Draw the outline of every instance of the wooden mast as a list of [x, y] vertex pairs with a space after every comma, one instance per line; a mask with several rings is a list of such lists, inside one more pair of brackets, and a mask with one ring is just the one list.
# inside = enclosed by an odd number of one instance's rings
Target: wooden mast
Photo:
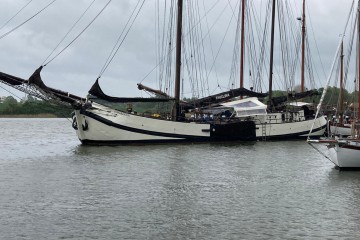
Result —
[[301, 66], [301, 92], [304, 92], [305, 76], [305, 38], [306, 34], [305, 15], [305, 0], [303, 0], [303, 5], [302, 22], [302, 49]]
[[275, 20], [275, 12], [276, 0], [273, 0], [272, 11], [272, 21], [271, 34], [271, 38], [270, 55], [270, 62], [269, 79], [269, 104], [270, 110], [272, 107], [272, 85], [273, 67], [273, 58], [274, 42], [274, 38]]
[[[244, 87], [244, 45], [245, 39], [244, 35], [245, 31], [245, 23], [244, 25], [245, 19], [245, 8], [246, 0], [242, 0], [242, 6], [241, 29], [241, 35], [240, 58], [240, 88]], [[244, 96], [241, 96], [241, 100], [243, 97]]]
[[180, 92], [181, 72], [181, 50], [182, 20], [182, 16], [183, 0], [178, 0], [177, 22], [177, 28], [176, 49], [176, 59], [175, 88], [175, 103], [172, 120], [177, 121], [180, 114]]
[[343, 48], [343, 42], [341, 42], [341, 46], [340, 63], [340, 102], [339, 119], [339, 123], [342, 124], [343, 124], [343, 83], [343, 61], [344, 57]]
[[[358, 70], [357, 76], [358, 86], [358, 102], [357, 100], [358, 107], [357, 112], [358, 110], [357, 121], [355, 122], [359, 123], [360, 117], [360, 78], [359, 80], [360, 76], [360, 15], [359, 17], [360, 11], [360, 1], [358, 2], [357, 17], [358, 22], [357, 37], [357, 51]], [[358, 139], [359, 137], [359, 132], [358, 134]], [[355, 106], [354, 104], [354, 108], [355, 110]]]

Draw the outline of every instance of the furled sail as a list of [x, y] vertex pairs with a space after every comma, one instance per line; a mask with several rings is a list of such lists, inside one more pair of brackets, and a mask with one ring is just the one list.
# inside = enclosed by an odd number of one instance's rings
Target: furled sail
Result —
[[[111, 102], [129, 103], [130, 102], [167, 102], [175, 100], [172, 98], [143, 98], [139, 97], [135, 98], [119, 97], [114, 97], [106, 95], [102, 90], [97, 79], [89, 91], [89, 94], [98, 98], [104, 100]], [[90, 99], [92, 99], [91, 96]]]
[[1, 82], [18, 90], [38, 98], [48, 101], [50, 101], [62, 104], [73, 104], [79, 101], [85, 101], [85, 99], [69, 93], [57, 89], [51, 88], [45, 85], [41, 78], [40, 72], [44, 66], [40, 66], [30, 77], [29, 80], [27, 80], [14, 76], [4, 73], [0, 72], [0, 82]]
[[272, 102], [273, 106], [281, 105], [282, 104], [288, 101], [293, 101], [307, 97], [316, 96], [321, 94], [315, 89], [316, 90], [311, 90], [304, 92], [294, 93], [290, 93], [286, 96], [282, 96], [274, 97], [272, 98]]
[[192, 101], [185, 104], [185, 108], [198, 107], [203, 107], [218, 103], [225, 102], [231, 99], [236, 97], [243, 96], [254, 97], [263, 98], [267, 96], [267, 93], [260, 93], [254, 92], [245, 88], [236, 88], [238, 89], [233, 89], [229, 91], [224, 92], [213, 95], [203, 98]]

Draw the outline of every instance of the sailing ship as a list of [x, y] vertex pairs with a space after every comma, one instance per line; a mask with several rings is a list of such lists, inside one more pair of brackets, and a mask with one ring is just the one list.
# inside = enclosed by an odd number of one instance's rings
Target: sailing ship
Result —
[[[338, 130], [343, 130], [343, 125], [334, 126], [332, 130], [332, 135], [324, 139], [316, 140], [308, 138], [308, 143], [313, 144], [313, 143], [318, 144], [319, 143], [326, 144], [328, 151], [328, 156], [324, 154], [329, 160], [335, 164], [336, 168], [343, 169], [360, 169], [360, 111], [359, 104], [357, 104], [358, 108], [351, 124], [351, 132], [350, 136], [346, 137], [347, 134], [342, 134]], [[354, 16], [353, 29], [357, 28], [357, 39], [355, 40], [357, 43], [356, 66], [357, 74], [357, 86], [354, 92], [355, 94], [357, 89], [357, 97], [356, 101], [360, 103], [360, 93], [359, 95], [360, 83], [359, 79], [360, 73], [360, 63], [359, 59], [360, 53], [360, 16], [359, 18], [360, 10], [360, 1], [358, 1], [358, 5], [353, 4], [351, 9]], [[337, 50], [332, 67], [331, 66], [330, 74], [318, 107], [318, 111], [320, 111], [325, 94], [329, 84], [332, 73], [334, 69], [335, 62], [339, 52], [342, 61], [343, 55], [343, 40], [348, 27], [346, 26]], [[343, 78], [343, 64], [341, 60], [340, 81], [341, 89], [344, 85]], [[340, 123], [343, 124], [342, 121], [342, 114], [340, 114]], [[342, 94], [340, 94], [340, 101], [342, 106]], [[350, 13], [347, 23], [352, 15]], [[350, 41], [352, 42], [354, 38], [350, 37]], [[350, 34], [355, 34], [354, 30]]]
[[[181, 74], [182, 32], [182, 18], [183, 0], [177, 0], [176, 63], [174, 91], [173, 97], [164, 93], [139, 84], [139, 89], [144, 89], [156, 94], [156, 98], [126, 98], [108, 96], [102, 90], [97, 79], [91, 88], [87, 98], [82, 98], [66, 92], [46, 86], [42, 80], [40, 74], [42, 67], [36, 70], [32, 76], [27, 80], [4, 73], [0, 73], [0, 81], [5, 84], [44, 100], [59, 104], [66, 104], [74, 108], [73, 121], [73, 126], [80, 141], [85, 144], [157, 143], [170, 142], [196, 142], [219, 141], [232, 141], [236, 140], [247, 141], [274, 139], [307, 138], [314, 116], [306, 104], [299, 105], [299, 101], [294, 105], [283, 104], [288, 101], [296, 101], [307, 96], [315, 95], [318, 93], [312, 90], [299, 93], [290, 93], [286, 97], [272, 97], [272, 82], [275, 16], [275, 0], [273, 1], [270, 58], [269, 89], [269, 104], [264, 104], [258, 99], [263, 99], [268, 95], [245, 89], [243, 85], [244, 45], [244, 31], [242, 31], [241, 56], [241, 82], [240, 87], [206, 97], [186, 102], [180, 99], [181, 83], [182, 79]], [[152, 103], [173, 104], [173, 110], [165, 116], [139, 114], [130, 107], [126, 111], [114, 107], [115, 103]], [[322, 116], [315, 119], [315, 129], [309, 134], [314, 137], [323, 136], [326, 126], [326, 119]], [[244, 18], [246, 1], [242, 0], [242, 26], [245, 22]], [[303, 18], [303, 35], [305, 30], [305, 12]]]
[[[305, 36], [306, 32], [305, 17], [305, 0], [303, 0], [302, 29], [301, 85], [301, 90], [299, 93], [289, 92], [287, 96], [273, 97], [272, 89], [273, 81], [273, 67], [275, 20], [276, 0], [272, 1], [271, 31], [269, 81], [269, 101], [266, 105], [259, 101], [253, 99], [231, 102], [223, 105], [235, 107], [236, 111], [236, 117], [243, 119], [249, 118], [256, 122], [256, 137], [260, 140], [277, 140], [296, 139], [301, 138], [306, 139], [314, 122], [315, 129], [309, 134], [313, 137], [323, 137], [326, 129], [327, 123], [325, 116], [320, 116], [314, 119], [315, 111], [311, 109], [311, 104], [300, 102], [298, 101], [304, 98], [319, 95], [318, 90], [313, 90], [305, 91], [304, 83], [305, 81]], [[241, 32], [240, 74], [240, 87], [244, 87], [244, 36], [245, 8], [248, 1], [242, 0], [242, 13], [241, 17], [242, 21]], [[257, 110], [261, 108], [261, 113]], [[265, 106], [267, 106], [265, 111]]]
[[345, 137], [351, 136], [352, 132], [352, 130], [351, 121], [354, 119], [349, 119], [349, 117], [345, 117], [344, 110], [344, 44], [342, 41], [341, 45], [340, 56], [340, 91], [338, 100], [338, 108], [336, 108], [335, 114], [331, 119], [329, 122], [329, 134], [336, 136]]
[[[44, 100], [59, 104], [71, 105], [74, 109], [73, 120], [73, 126], [81, 143], [86, 144], [114, 144], [147, 143], [192, 142], [227, 141], [256, 141], [256, 128], [254, 120], [235, 118], [228, 108], [222, 110], [217, 107], [217, 113], [205, 121], [201, 119], [194, 119], [190, 121], [184, 117], [184, 109], [189, 105], [180, 100], [181, 78], [182, 17], [183, 1], [178, 0], [177, 8], [176, 67], [174, 97], [136, 98], [126, 98], [107, 96], [100, 87], [98, 79], [91, 88], [87, 98], [82, 98], [70, 93], [49, 87], [41, 79], [41, 72], [43, 66], [39, 67], [28, 80], [4, 73], [0, 73], [0, 81], [5, 84]], [[111, 106], [111, 103], [173, 103], [172, 113], [164, 118], [157, 116], [146, 116], [138, 114], [130, 109], [126, 111], [119, 110]], [[210, 98], [212, 104], [217, 101], [224, 101], [242, 95], [263, 97], [267, 94], [256, 93], [243, 88], [239, 88], [202, 99], [202, 102], [208, 102]], [[187, 111], [194, 111], [197, 109], [187, 107]]]

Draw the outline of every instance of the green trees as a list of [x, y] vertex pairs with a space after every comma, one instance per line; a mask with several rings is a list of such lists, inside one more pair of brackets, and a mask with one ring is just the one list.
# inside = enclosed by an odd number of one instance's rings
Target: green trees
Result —
[[[31, 96], [27, 96], [27, 98], [20, 101], [17, 101], [12, 95], [4, 98], [0, 98], [0, 115], [27, 115], [50, 114], [54, 115], [57, 117], [69, 117], [72, 111], [73, 111], [71, 107], [53, 105], [48, 102], [37, 99]], [[134, 103], [132, 107], [138, 114], [146, 114], [150, 112], [155, 113], [170, 114], [172, 109], [172, 102], [165, 103]], [[323, 104], [330, 106], [335, 106], [337, 105], [340, 92], [340, 89], [335, 87], [329, 87], [325, 96]], [[355, 93], [350, 93], [346, 90], [344, 90], [344, 108], [354, 102]], [[311, 102], [316, 104], [319, 102], [321, 95], [301, 99], [305, 102]], [[127, 104], [120, 104], [112, 103], [112, 107], [123, 111], [127, 111]], [[274, 91], [273, 96], [285, 96], [288, 94], [284, 91]], [[317, 90], [321, 94], [323, 91], [323, 87]], [[263, 100], [266, 104], [267, 97]], [[189, 101], [194, 99], [183, 99]]]
[[53, 105], [47, 102], [33, 98], [33, 97], [29, 96], [24, 100], [22, 100], [19, 102], [11, 96], [7, 96], [0, 105], [0, 115], [28, 115], [47, 114], [51, 114], [57, 117], [68, 117], [72, 111], [71, 107], [61, 106], [57, 105]]
[[[325, 105], [337, 105], [339, 100], [340, 90], [339, 88], [329, 86], [325, 95], [323, 103]], [[318, 91], [319, 95], [310, 97], [307, 97], [301, 100], [305, 102], [318, 104], [322, 95], [324, 88], [319, 88]], [[350, 103], [354, 101], [353, 100], [355, 92], [349, 93], [345, 88], [344, 90], [344, 102]], [[273, 97], [283, 96], [287, 96], [287, 91], [282, 91], [276, 90], [274, 91], [273, 92]], [[268, 98], [265, 98], [264, 102], [267, 102]]]
[[18, 104], [17, 100], [13, 97], [11, 96], [7, 96], [0, 105], [0, 110], [1, 112], [5, 112], [9, 114], [14, 114], [14, 112], [16, 112], [18, 108]]

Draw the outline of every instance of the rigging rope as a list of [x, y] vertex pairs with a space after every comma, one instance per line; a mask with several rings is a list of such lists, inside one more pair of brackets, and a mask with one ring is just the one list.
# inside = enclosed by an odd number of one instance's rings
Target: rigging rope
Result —
[[13, 19], [23, 10], [34, 0], [31, 0], [25, 4], [16, 14], [3, 24], [0, 28], [0, 30], [2, 29]]
[[[235, 79], [238, 79], [239, 66], [240, 52], [240, 43], [239, 45], [240, 39], [239, 41], [240, 37], [241, 17], [241, 14], [242, 4], [239, 4], [238, 11], [237, 19], [237, 23], [235, 33], [235, 40], [233, 50], [232, 63], [230, 71], [230, 75], [228, 84], [228, 88], [231, 89], [235, 88], [236, 84], [235, 83]], [[234, 17], [235, 15], [234, 10], [232, 10], [233, 12]], [[246, 17], [248, 16], [246, 15], [245, 15]]]
[[306, 36], [306, 50], [305, 63], [306, 67], [308, 70], [308, 77], [309, 81], [310, 87], [312, 89], [318, 88], [317, 87], [315, 83], [314, 74], [313, 66], [312, 55], [310, 53], [310, 46], [307, 35]]
[[43, 11], [51, 5], [56, 1], [58, 0], [54, 0], [50, 2], [50, 3], [40, 10], [35, 14], [22, 23], [18, 25], [12, 29], [5, 33], [0, 36], [0, 40], [1, 39], [15, 31], [17, 29], [24, 25], [24, 24], [28, 22]]
[[326, 158], [330, 160], [331, 162], [331, 159], [321, 151], [312, 144], [313, 143], [308, 142], [311, 147], [312, 147], [322, 155]]
[[268, 38], [265, 37], [269, 35], [270, 34], [268, 34], [270, 30], [270, 21], [266, 20], [270, 17], [272, 11], [271, 2], [272, 1], [268, 1], [268, 2], [264, 19], [265, 21], [265, 25], [263, 29], [262, 34], [259, 31], [258, 35], [263, 39], [259, 43], [261, 47], [260, 48], [260, 54], [258, 58], [258, 62], [257, 64], [255, 82], [254, 89], [258, 89], [257, 91], [261, 90], [262, 88], [261, 84], [266, 86], [266, 85], [263, 81], [263, 71], [268, 72], [269, 68], [268, 64], [263, 64], [267, 61], [264, 60], [269, 57], [269, 52], [265, 51], [268, 44]]
[[21, 98], [13, 93], [13, 92], [10, 91], [0, 85], [0, 89], [1, 88], [7, 92], [21, 100]]
[[[203, 55], [204, 57], [203, 61], [205, 65], [205, 81], [207, 81], [203, 84], [206, 84], [207, 95], [209, 95], [210, 94], [209, 90], [209, 86], [208, 77], [211, 71], [211, 68], [209, 71], [206, 64], [205, 56], [204, 41], [206, 37], [208, 37], [210, 46], [211, 54], [213, 60], [215, 63], [215, 58], [214, 54], [213, 45], [210, 35], [210, 32], [214, 25], [209, 28], [209, 23], [207, 15], [205, 17], [207, 32], [204, 37], [202, 34], [200, 41], [199, 39], [202, 49], [204, 53]], [[219, 81], [217, 72], [215, 67], [215, 74], [217, 82]], [[205, 10], [205, 3], [203, 0], [203, 6]], [[206, 95], [203, 91], [203, 96], [205, 96]], [[199, 22], [201, 21], [201, 17], [198, 21]], [[214, 24], [219, 20], [217, 19]], [[227, 4], [230, 5], [230, 3]]]
[[[234, 18], [234, 15], [231, 15], [231, 17], [229, 23], [227, 27], [224, 35], [222, 39], [218, 50], [215, 56], [214, 58], [213, 56], [213, 64], [212, 64], [210, 69], [208, 73], [207, 74], [206, 78], [208, 78], [212, 70], [215, 65], [217, 59], [219, 55], [221, 49], [223, 45], [228, 32], [232, 22]], [[217, 21], [219, 21], [220, 18], [223, 14], [226, 9], [229, 5], [229, 2], [221, 12], [219, 16], [216, 20], [215, 22], [210, 29], [212, 29]], [[217, 78], [217, 84], [218, 88], [220, 86], [219, 81]], [[206, 35], [208, 35], [207, 33]]]
[[346, 55], [347, 55], [346, 61], [345, 63], [344, 80], [344, 89], [347, 82], [349, 66], [350, 66], [351, 55], [353, 47], [355, 36], [357, 34], [355, 34], [357, 27], [357, 23], [356, 18], [354, 18], [351, 35], [350, 34], [349, 45], [348, 50]]
[[[165, 20], [162, 23], [162, 28], [160, 28], [161, 21], [160, 18], [160, 7], [159, 0], [158, 0], [156, 1], [155, 2], [155, 16], [156, 14], [155, 21], [155, 37], [156, 57], [156, 65], [159, 65], [161, 61], [161, 56], [163, 56], [163, 52], [165, 51], [165, 47], [166, 47], [164, 43], [165, 41], [165, 33], [164, 35], [163, 33], [161, 37], [161, 31], [160, 29], [165, 29]], [[159, 81], [159, 89], [162, 89], [162, 85], [163, 69], [161, 64], [159, 69], [156, 73], [156, 77]], [[165, 0], [164, 9], [164, 15], [162, 19], [166, 19], [167, 7], [166, 1]]]
[[[336, 74], [335, 79], [334, 86], [340, 86], [340, 88], [343, 88], [344, 92], [344, 96], [345, 94], [346, 89], [345, 87], [347, 83], [349, 67], [350, 67], [350, 63], [352, 50], [355, 37], [355, 33], [357, 28], [357, 21], [355, 17], [353, 19], [352, 26], [351, 26], [349, 31], [350, 37], [348, 41], [349, 48], [348, 46], [347, 51], [347, 53], [344, 53], [346, 57], [346, 60], [344, 65], [343, 80], [343, 84], [341, 87], [338, 83], [339, 78], [340, 74], [339, 70], [340, 66], [340, 60], [338, 55], [337, 57], [339, 60], [339, 65], [337, 71], [336, 69], [337, 76]], [[335, 115], [337, 115], [339, 110], [340, 110], [340, 105], [341, 103], [339, 97], [337, 100], [337, 105]], [[340, 96], [332, 96], [337, 93], [336, 92], [332, 92], [331, 98], [329, 100], [330, 104], [332, 99], [333, 98], [338, 97]], [[344, 98], [344, 102], [345, 104], [345, 100]], [[345, 109], [342, 110], [345, 111]]]
[[[332, 75], [333, 74], [333, 70], [336, 62], [336, 58], [335, 58], [334, 58], [330, 71], [328, 78], [321, 97], [318, 105], [317, 108], [317, 109], [314, 120], [315, 119], [317, 119], [323, 101]], [[351, 14], [354, 6], [355, 0], [353, 0], [350, 10], [345, 26], [343, 33], [341, 36], [337, 49], [335, 55], [335, 57], [338, 55], [339, 51], [340, 51], [341, 43], [343, 40], [348, 24], [350, 20]], [[308, 140], [310, 139], [310, 134], [312, 133], [315, 122], [316, 121], [314, 121], [308, 135], [307, 141]]]
[[[92, 24], [100, 15], [106, 8], [110, 3], [113, 0], [109, 0], [106, 4], [100, 11], [90, 22], [73, 40], [67, 45], [58, 53], [46, 63], [43, 65], [46, 66], [56, 58], [62, 53], [72, 44], [89, 28]], [[55, 1], [57, 0], [53, 0]]]
[[[260, 22], [257, 17], [256, 9], [254, 7], [252, 2], [246, 10], [246, 19], [245, 19], [248, 23], [245, 31], [249, 32], [248, 33], [246, 37], [246, 44], [245, 46], [249, 57], [247, 58], [249, 69], [249, 76], [250, 78], [249, 83], [249, 87], [252, 87], [254, 91], [261, 92], [261, 81], [258, 85], [255, 78], [252, 78], [251, 73], [256, 71], [253, 70], [257, 68], [258, 68], [257, 63], [257, 59], [260, 53], [258, 50], [258, 46], [261, 46], [261, 38], [260, 40], [261, 33]], [[253, 32], [252, 27], [253, 25], [254, 30]], [[255, 86], [259, 85], [260, 87]]]
[[[164, 63], [170, 56], [171, 59], [171, 55], [172, 51], [177, 47], [175, 46], [171, 46], [173, 45], [169, 44], [169, 50], [165, 57], [155, 66], [150, 70], [148, 74], [145, 75], [140, 82], [141, 83], [156, 69], [158, 68], [160, 64]], [[217, 0], [210, 8], [210, 9], [206, 11], [206, 12], [200, 19], [196, 25], [194, 25], [191, 29], [190, 28], [186, 34], [184, 34], [183, 35], [184, 37], [188, 35], [187, 34], [189, 34], [189, 32], [193, 31], [194, 28], [201, 23], [201, 22], [214, 8], [220, 1], [221, 0]], [[208, 35], [206, 34], [204, 38]], [[173, 29], [172, 26], [171, 29]], [[169, 39], [171, 39], [170, 37]], [[171, 2], [172, 4], [172, 1]]]
[[176, 15], [176, 7], [172, 0], [172, 2], [170, 12], [170, 16], [168, 28], [168, 40], [169, 44], [167, 46], [167, 52], [165, 66], [164, 65], [165, 77], [164, 75], [165, 84], [164, 89], [165, 87], [165, 91], [169, 96], [170, 94], [170, 89], [173, 89], [173, 81], [170, 81], [172, 72], [172, 70], [171, 66], [174, 59], [171, 54], [172, 54], [172, 52], [176, 47], [176, 43], [174, 47], [172, 47], [173, 40], [173, 36], [175, 35], [175, 25], [176, 19], [175, 21]]
[[[307, 15], [307, 20], [310, 20], [306, 22], [310, 22], [310, 24], [312, 32], [313, 40], [314, 40], [317, 52], [317, 56], [318, 55], [321, 66], [322, 72], [323, 72], [323, 76], [326, 77], [326, 73], [325, 70], [322, 60], [320, 56], [320, 53], [316, 39], [314, 29], [312, 24], [311, 15], [309, 15], [308, 17]], [[319, 74], [317, 74], [317, 75], [320, 80]], [[308, 10], [307, 10], [308, 12], [310, 11]]]
[[131, 19], [141, 0], [139, 0], [134, 9], [123, 30], [119, 36], [115, 44], [102, 69], [98, 77], [99, 79], [106, 70], [110, 64], [117, 53], [119, 49], [122, 45], [130, 30], [138, 16], [145, 2], [145, 0], [143, 0], [143, 1], [134, 18], [121, 42], [120, 41], [123, 34]]
[[[255, 91], [261, 92], [263, 83], [263, 68], [267, 69], [268, 66], [264, 64], [266, 58], [268, 53], [265, 51], [267, 43], [267, 39], [266, 37], [269, 30], [269, 21], [266, 21], [271, 13], [271, 3], [269, 0], [266, 10], [266, 14], [264, 19], [264, 25], [259, 24], [262, 20], [261, 16], [256, 12], [256, 8], [252, 1], [248, 1], [248, 6], [246, 9], [246, 18], [245, 20], [247, 24], [245, 24], [246, 28], [245, 31], [247, 32], [246, 37], [246, 49], [249, 56], [248, 58], [249, 66], [249, 72], [250, 76], [254, 75], [255, 77], [251, 79], [251, 85]], [[236, 49], [238, 52], [234, 56], [235, 60], [239, 60], [239, 52], [239, 45]], [[234, 65], [234, 71], [240, 68], [237, 61]], [[238, 39], [235, 44], [237, 45]]]
[[65, 39], [67, 37], [77, 24], [83, 17], [87, 12], [96, 0], [93, 0], [90, 4], [81, 15], [78, 19], [72, 26], [69, 30], [59, 42], [51, 52], [45, 59], [41, 65], [44, 65], [45, 63], [55, 51], [59, 46]]

